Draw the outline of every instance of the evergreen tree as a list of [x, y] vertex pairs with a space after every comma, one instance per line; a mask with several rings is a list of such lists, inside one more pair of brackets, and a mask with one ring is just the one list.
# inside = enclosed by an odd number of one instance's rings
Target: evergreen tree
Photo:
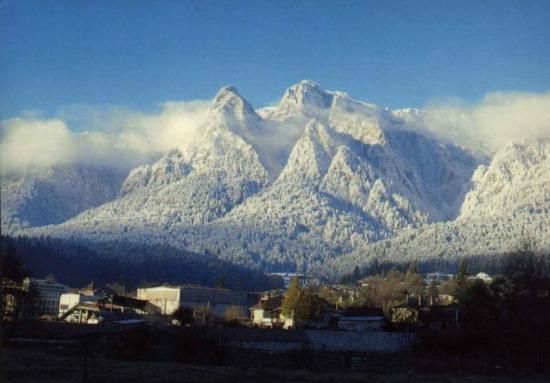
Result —
[[218, 288], [227, 288], [227, 287], [224, 275], [220, 275], [217, 279], [215, 283], [215, 287]]
[[297, 321], [309, 322], [317, 320], [321, 318], [322, 312], [322, 302], [320, 298], [314, 294], [307, 292], [300, 295], [294, 314], [294, 320]]
[[460, 263], [459, 269], [457, 273], [454, 278], [455, 286], [455, 295], [458, 300], [462, 302], [466, 288], [467, 281], [468, 271], [467, 259], [462, 259]]
[[18, 255], [15, 247], [10, 244], [6, 244], [2, 241], [0, 256], [0, 277], [5, 277], [15, 282], [19, 282], [27, 275], [27, 271], [23, 262], [22, 258]]
[[352, 282], [356, 282], [360, 280], [361, 278], [361, 273], [359, 267], [356, 265], [353, 271], [352, 276], [351, 278]]
[[244, 317], [244, 314], [242, 309], [241, 306], [235, 305], [230, 305], [224, 312], [224, 320], [226, 323], [233, 324], [238, 324], [239, 320]]
[[193, 311], [191, 308], [187, 307], [180, 307], [172, 313], [172, 317], [180, 322], [181, 325], [191, 324], [194, 320]]
[[290, 285], [286, 293], [282, 303], [282, 313], [287, 317], [291, 317], [298, 304], [301, 294], [301, 289], [299, 280], [298, 276], [292, 277]]
[[468, 329], [478, 340], [485, 341], [494, 329], [498, 315], [498, 308], [495, 300], [486, 284], [482, 281], [478, 279], [465, 289], [463, 296], [464, 314], [464, 322]]

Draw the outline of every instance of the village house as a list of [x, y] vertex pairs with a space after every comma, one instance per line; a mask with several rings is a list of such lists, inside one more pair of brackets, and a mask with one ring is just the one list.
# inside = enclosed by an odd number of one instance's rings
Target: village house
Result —
[[435, 282], [443, 282], [451, 280], [454, 276], [454, 274], [451, 274], [439, 272], [437, 272], [427, 273], [424, 279], [425, 283], [429, 285], [430, 283]]
[[23, 285], [29, 290], [36, 292], [37, 298], [37, 313], [44, 316], [57, 317], [58, 315], [60, 300], [61, 295], [70, 290], [67, 286], [59, 283], [53, 280], [45, 279], [39, 279], [27, 277], [23, 281]]
[[1, 320], [9, 321], [24, 317], [32, 316], [34, 311], [32, 305], [28, 302], [34, 298], [30, 294], [28, 284], [18, 283], [8, 278], [3, 277], [1, 281], [1, 292], [2, 316]]
[[230, 306], [238, 306], [243, 313], [247, 311], [248, 296], [246, 292], [239, 292], [226, 289], [201, 287], [201, 286], [184, 285], [180, 286], [163, 285], [158, 287], [141, 288], [137, 289], [137, 298], [148, 301], [159, 309], [161, 314], [169, 315], [181, 307], [194, 308], [203, 307], [207, 307], [215, 316], [222, 317]]
[[82, 289], [71, 289], [70, 291], [61, 294], [59, 302], [59, 307], [58, 316], [61, 317], [68, 311], [75, 306], [81, 303], [87, 303], [94, 302], [106, 296], [99, 291], [99, 290], [93, 288], [93, 283], [88, 286]]
[[289, 287], [291, 282], [292, 278], [297, 277], [299, 281], [300, 287], [304, 287], [314, 285], [319, 285], [320, 281], [319, 279], [309, 275], [301, 273], [289, 272], [276, 272], [267, 274], [270, 275], [280, 277], [283, 281], [285, 289]]
[[437, 303], [439, 303], [441, 305], [448, 305], [453, 303], [454, 301], [455, 303], [455, 298], [453, 295], [447, 294], [438, 294], [437, 299]]
[[346, 307], [347, 305], [351, 305], [355, 304], [357, 300], [361, 298], [361, 288], [369, 287], [369, 283], [365, 282], [360, 282], [361, 287], [337, 284], [332, 286], [331, 289], [336, 292], [338, 296], [338, 300], [336, 303], [336, 307]]
[[293, 315], [285, 316], [282, 311], [282, 303], [285, 297], [281, 295], [273, 296], [267, 295], [261, 298], [258, 304], [251, 308], [252, 322], [253, 326], [265, 328], [276, 328], [291, 329], [299, 327], [316, 328], [329, 328], [335, 317], [336, 313], [332, 306], [325, 300], [317, 296], [313, 296], [312, 299], [315, 299], [317, 304], [320, 309], [320, 316], [314, 320], [297, 320]]
[[252, 317], [252, 323], [254, 327], [269, 328], [291, 328], [294, 324], [292, 318], [286, 318], [282, 313], [282, 304], [284, 297], [281, 295], [274, 296], [266, 295], [260, 299], [259, 303], [250, 309]]
[[484, 272], [480, 272], [474, 276], [472, 276], [468, 277], [469, 280], [473, 280], [478, 279], [482, 280], [484, 283], [489, 284], [493, 282], [493, 278], [488, 274]]
[[144, 315], [155, 314], [159, 312], [158, 308], [154, 306], [147, 301], [119, 295], [112, 295], [92, 301], [82, 302], [75, 305], [60, 316], [59, 320], [72, 323], [78, 323], [95, 324], [111, 322], [123, 323], [127, 321], [138, 322], [145, 321]]

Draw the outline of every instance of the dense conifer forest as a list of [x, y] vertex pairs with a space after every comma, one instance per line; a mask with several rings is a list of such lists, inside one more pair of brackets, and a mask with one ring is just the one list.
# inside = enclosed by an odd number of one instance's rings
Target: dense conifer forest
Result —
[[49, 237], [32, 238], [1, 236], [2, 259], [18, 257], [31, 276], [39, 277], [52, 276], [60, 282], [75, 287], [86, 285], [91, 281], [100, 286], [115, 282], [130, 288], [147, 283], [184, 283], [214, 286], [221, 277], [228, 288], [243, 290], [261, 290], [280, 286], [261, 272], [224, 262], [209, 254], [197, 254], [181, 250], [168, 246], [139, 244], [120, 241], [86, 243], [82, 241], [54, 239]]

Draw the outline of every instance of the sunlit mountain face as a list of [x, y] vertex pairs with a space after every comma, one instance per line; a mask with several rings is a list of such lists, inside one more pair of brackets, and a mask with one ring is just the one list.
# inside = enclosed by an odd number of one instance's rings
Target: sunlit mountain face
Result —
[[92, 240], [119, 240], [165, 244], [197, 253], [209, 253], [230, 262], [267, 269], [292, 269], [299, 265], [313, 272], [330, 275], [347, 272], [355, 264], [367, 264], [375, 259], [398, 260], [504, 252], [527, 232], [548, 247], [550, 171], [548, 140], [524, 141], [508, 145], [493, 155], [482, 154], [438, 138], [421, 127], [425, 124], [424, 111], [416, 109], [391, 110], [358, 100], [343, 92], [323, 90], [314, 82], [305, 80], [288, 88], [277, 105], [256, 110], [234, 87], [222, 87], [198, 123], [193, 139], [181, 144], [176, 141], [171, 149], [140, 166], [117, 171], [99, 166], [56, 166], [2, 176], [2, 232]]

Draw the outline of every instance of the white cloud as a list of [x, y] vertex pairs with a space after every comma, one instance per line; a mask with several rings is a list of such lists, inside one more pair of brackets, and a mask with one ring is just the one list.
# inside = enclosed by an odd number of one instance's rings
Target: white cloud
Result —
[[0, 165], [2, 173], [24, 170], [29, 167], [44, 167], [74, 163], [98, 164], [125, 168], [145, 162], [152, 158], [193, 140], [197, 136], [199, 125], [204, 121], [210, 102], [193, 101], [191, 102], [168, 102], [163, 104], [160, 112], [148, 114], [116, 108], [100, 108], [73, 106], [61, 110], [56, 118], [42, 119], [35, 117], [12, 119], [2, 123], [0, 147]]
[[0, 163], [3, 170], [17, 170], [25, 168], [31, 165], [38, 164], [45, 166], [68, 163], [74, 161], [76, 154], [73, 142], [74, 138], [72, 133], [63, 121], [58, 119], [44, 120], [33, 120], [13, 119], [3, 124], [2, 131], [2, 141], [0, 145]]
[[[0, 169], [2, 173], [18, 171], [31, 167], [44, 167], [74, 163], [99, 164], [126, 169], [147, 162], [173, 148], [192, 142], [200, 132], [200, 126], [205, 119], [210, 105], [210, 101], [192, 101], [188, 102], [165, 102], [158, 113], [146, 113], [120, 108], [107, 107], [71, 106], [60, 109], [54, 118], [46, 119], [35, 113], [28, 114], [23, 117], [2, 122], [0, 128]], [[550, 93], [491, 93], [478, 103], [468, 104], [459, 100], [429, 104], [419, 124], [415, 128], [435, 135], [457, 144], [491, 153], [497, 150], [510, 141], [540, 138], [550, 138]], [[263, 148], [265, 153], [273, 150], [276, 164], [284, 162], [279, 157], [286, 153], [287, 146], [294, 143], [301, 131], [285, 128], [265, 131], [271, 137], [258, 137], [259, 143], [270, 148]]]
[[501, 148], [509, 142], [545, 138], [550, 138], [550, 92], [544, 93], [500, 93], [488, 93], [481, 102], [474, 104], [468, 104], [455, 100], [450, 102], [433, 104], [427, 107], [424, 122], [424, 128], [457, 144], [491, 153]]

